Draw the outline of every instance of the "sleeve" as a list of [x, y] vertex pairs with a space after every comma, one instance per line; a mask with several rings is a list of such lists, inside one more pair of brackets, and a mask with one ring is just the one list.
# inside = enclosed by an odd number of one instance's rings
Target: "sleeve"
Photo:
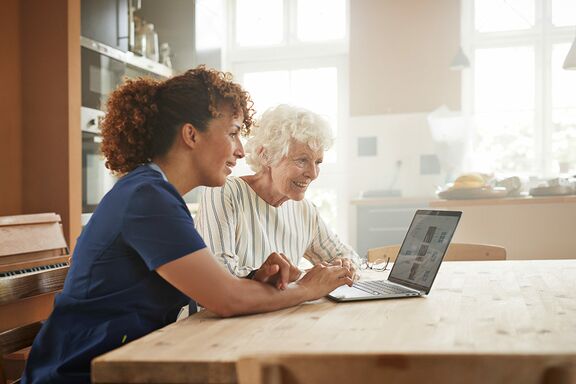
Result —
[[237, 253], [236, 245], [237, 241], [236, 224], [238, 212], [238, 208], [234, 194], [234, 188], [231, 182], [227, 182], [223, 187], [209, 188], [205, 188], [200, 200], [198, 212], [196, 219], [196, 226], [200, 234], [206, 241], [209, 248], [213, 253], [218, 262], [224, 266], [230, 273], [239, 277], [245, 277], [251, 272], [251, 268], [241, 266], [240, 259]]
[[205, 243], [194, 227], [193, 221], [182, 199], [176, 192], [169, 189], [169, 183], [165, 185], [159, 184], [148, 184], [141, 187], [135, 192], [127, 206], [122, 227], [122, 235], [126, 243], [140, 255], [150, 270], [154, 270], [164, 264], [206, 247]]
[[320, 215], [317, 207], [310, 203], [311, 220], [313, 233], [312, 238], [312, 242], [303, 256], [315, 265], [324, 261], [329, 262], [336, 258], [348, 258], [357, 266], [361, 265], [361, 261], [357, 253], [349, 246], [343, 243], [335, 233], [330, 230]]

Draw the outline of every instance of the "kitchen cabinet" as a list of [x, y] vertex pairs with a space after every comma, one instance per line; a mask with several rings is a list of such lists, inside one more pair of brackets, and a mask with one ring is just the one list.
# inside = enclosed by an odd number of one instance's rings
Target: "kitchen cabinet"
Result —
[[166, 42], [169, 46], [171, 51], [171, 59], [173, 67], [177, 72], [182, 72], [196, 66], [195, 51], [195, 5], [196, 1], [188, 0], [142, 0], [140, 9], [134, 11], [134, 15], [145, 21], [154, 25], [154, 29], [158, 34], [159, 46]]
[[171, 60], [173, 67], [176, 71], [183, 71], [195, 66], [195, 1], [185, 0], [81, 0], [81, 33], [83, 37], [126, 52], [132, 50], [135, 43], [135, 35], [133, 18], [138, 18], [148, 24], [152, 24], [158, 37], [158, 49], [164, 44], [168, 44], [171, 54]]
[[430, 206], [436, 209], [458, 210], [463, 212], [459, 226], [453, 238], [453, 242], [494, 244], [505, 247], [507, 251], [507, 259], [563, 259], [576, 258], [576, 196], [551, 196], [547, 197], [521, 197], [494, 199], [460, 200], [435, 200], [430, 202]]
[[129, 15], [128, 0], [82, 0], [81, 5], [81, 35], [92, 40], [100, 42], [108, 46], [124, 51], [128, 51], [129, 47]]
[[428, 199], [424, 198], [381, 198], [379, 199], [360, 199], [352, 201], [352, 205], [355, 206], [356, 216], [356, 250], [361, 257], [366, 257], [368, 249], [387, 245], [400, 244], [403, 240], [413, 217], [417, 209], [425, 209], [428, 205]]

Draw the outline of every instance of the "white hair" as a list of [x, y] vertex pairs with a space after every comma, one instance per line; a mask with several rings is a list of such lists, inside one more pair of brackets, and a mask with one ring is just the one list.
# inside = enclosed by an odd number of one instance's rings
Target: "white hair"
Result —
[[260, 171], [263, 167], [276, 164], [288, 154], [290, 145], [293, 140], [306, 144], [313, 150], [317, 150], [321, 148], [325, 151], [333, 145], [333, 137], [327, 120], [321, 116], [306, 109], [284, 104], [280, 104], [265, 111], [262, 116], [251, 128], [251, 136], [245, 145], [246, 157], [246, 162], [254, 172]]

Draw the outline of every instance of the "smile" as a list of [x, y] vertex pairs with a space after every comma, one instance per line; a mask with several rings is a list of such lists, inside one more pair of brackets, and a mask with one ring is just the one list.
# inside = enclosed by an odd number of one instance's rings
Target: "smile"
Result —
[[306, 187], [310, 184], [309, 183], [301, 182], [293, 182], [296, 186], [303, 189], [308, 188]]

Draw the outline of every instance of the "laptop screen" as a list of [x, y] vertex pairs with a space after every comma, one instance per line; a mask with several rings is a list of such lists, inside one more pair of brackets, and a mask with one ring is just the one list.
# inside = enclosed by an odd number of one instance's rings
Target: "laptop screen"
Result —
[[392, 269], [389, 280], [428, 293], [434, 280], [446, 251], [454, 233], [462, 212], [453, 211], [418, 210], [413, 219]]

